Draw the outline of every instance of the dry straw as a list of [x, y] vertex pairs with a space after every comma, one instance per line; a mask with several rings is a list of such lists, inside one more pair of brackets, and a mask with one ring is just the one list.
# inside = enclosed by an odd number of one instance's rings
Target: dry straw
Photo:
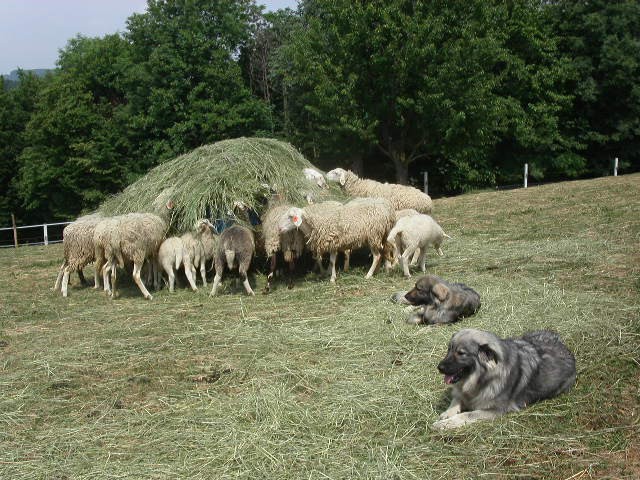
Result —
[[174, 204], [172, 227], [179, 232], [190, 230], [198, 218], [231, 219], [245, 224], [246, 218], [233, 210], [234, 202], [242, 202], [261, 214], [271, 194], [275, 191], [293, 205], [306, 204], [305, 195], [310, 193], [317, 199], [336, 199], [342, 195], [336, 186], [326, 191], [305, 178], [302, 172], [305, 167], [316, 168], [289, 143], [267, 138], [238, 138], [200, 147], [186, 154], [160, 164], [119, 194], [105, 201], [99, 210], [107, 216], [134, 212], [156, 211], [170, 199]]

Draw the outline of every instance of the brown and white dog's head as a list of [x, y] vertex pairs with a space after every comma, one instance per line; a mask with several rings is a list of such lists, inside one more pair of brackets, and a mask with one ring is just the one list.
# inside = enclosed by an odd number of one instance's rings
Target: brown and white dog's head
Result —
[[466, 390], [474, 390], [476, 385], [480, 386], [482, 379], [492, 375], [489, 373], [499, 365], [503, 357], [503, 350], [501, 346], [501, 340], [491, 332], [473, 329], [463, 329], [454, 334], [451, 338], [446, 356], [438, 365], [438, 369], [444, 376], [445, 383], [451, 385], [461, 382]]
[[449, 296], [450, 291], [445, 282], [435, 275], [428, 275], [419, 279], [415, 284], [414, 288], [405, 295], [406, 300], [410, 302], [413, 305], [433, 305], [437, 306], [445, 302]]

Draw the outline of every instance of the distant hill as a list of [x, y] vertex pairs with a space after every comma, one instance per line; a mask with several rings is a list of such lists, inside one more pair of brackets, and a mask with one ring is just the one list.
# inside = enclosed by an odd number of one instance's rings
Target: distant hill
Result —
[[[4, 80], [4, 86], [5, 90], [9, 90], [16, 87], [19, 83], [19, 79], [18, 70], [13, 70], [7, 75], [1, 75]], [[30, 70], [22, 70], [25, 72], [29, 72], [39, 77], [43, 77], [49, 72], [53, 71], [53, 69], [32, 69]]]
[[[32, 73], [37, 76], [41, 77], [45, 76], [48, 72], [52, 71], [54, 69], [37, 69], [25, 70], [27, 69], [23, 70], [23, 71]], [[6, 80], [15, 81], [19, 81], [18, 70], [13, 70], [7, 75], [2, 75], [5, 79]]]

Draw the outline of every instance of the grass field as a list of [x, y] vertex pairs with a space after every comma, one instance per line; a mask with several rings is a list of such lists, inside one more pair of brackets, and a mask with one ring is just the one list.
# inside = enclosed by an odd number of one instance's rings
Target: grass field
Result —
[[[474, 194], [435, 201], [435, 217], [454, 239], [444, 245], [445, 257], [429, 257], [428, 270], [449, 279], [468, 283], [481, 293], [483, 306], [477, 315], [446, 327], [413, 327], [404, 323], [402, 309], [387, 300], [393, 292], [412, 285], [397, 272], [364, 281], [365, 265], [339, 277], [336, 286], [309, 273], [292, 291], [279, 282], [271, 295], [248, 298], [225, 280], [226, 290], [219, 298], [209, 299], [207, 291], [158, 292], [150, 303], [130, 284], [115, 301], [75, 283], [67, 300], [51, 292], [62, 251], [60, 246], [0, 250], [0, 479], [166, 478], [339, 479], [353, 478], [426, 479], [524, 478], [529, 479], [640, 479], [639, 407], [640, 369], [640, 174], [509, 191]], [[572, 392], [489, 423], [480, 423], [442, 434], [428, 428], [448, 403], [446, 386], [436, 368], [451, 335], [465, 326], [491, 330], [502, 336], [515, 336], [532, 329], [551, 328], [559, 332], [577, 358], [578, 381]], [[257, 275], [258, 289], [264, 285], [264, 275]]]

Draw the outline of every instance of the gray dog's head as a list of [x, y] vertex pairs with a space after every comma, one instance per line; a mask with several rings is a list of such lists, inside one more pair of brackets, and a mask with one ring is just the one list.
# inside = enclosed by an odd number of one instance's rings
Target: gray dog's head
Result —
[[454, 334], [450, 341], [447, 354], [443, 360], [438, 364], [438, 370], [445, 375], [444, 380], [446, 384], [454, 384], [461, 381], [466, 381], [475, 375], [491, 369], [501, 360], [502, 352], [499, 338], [490, 332], [473, 329], [464, 329]]

